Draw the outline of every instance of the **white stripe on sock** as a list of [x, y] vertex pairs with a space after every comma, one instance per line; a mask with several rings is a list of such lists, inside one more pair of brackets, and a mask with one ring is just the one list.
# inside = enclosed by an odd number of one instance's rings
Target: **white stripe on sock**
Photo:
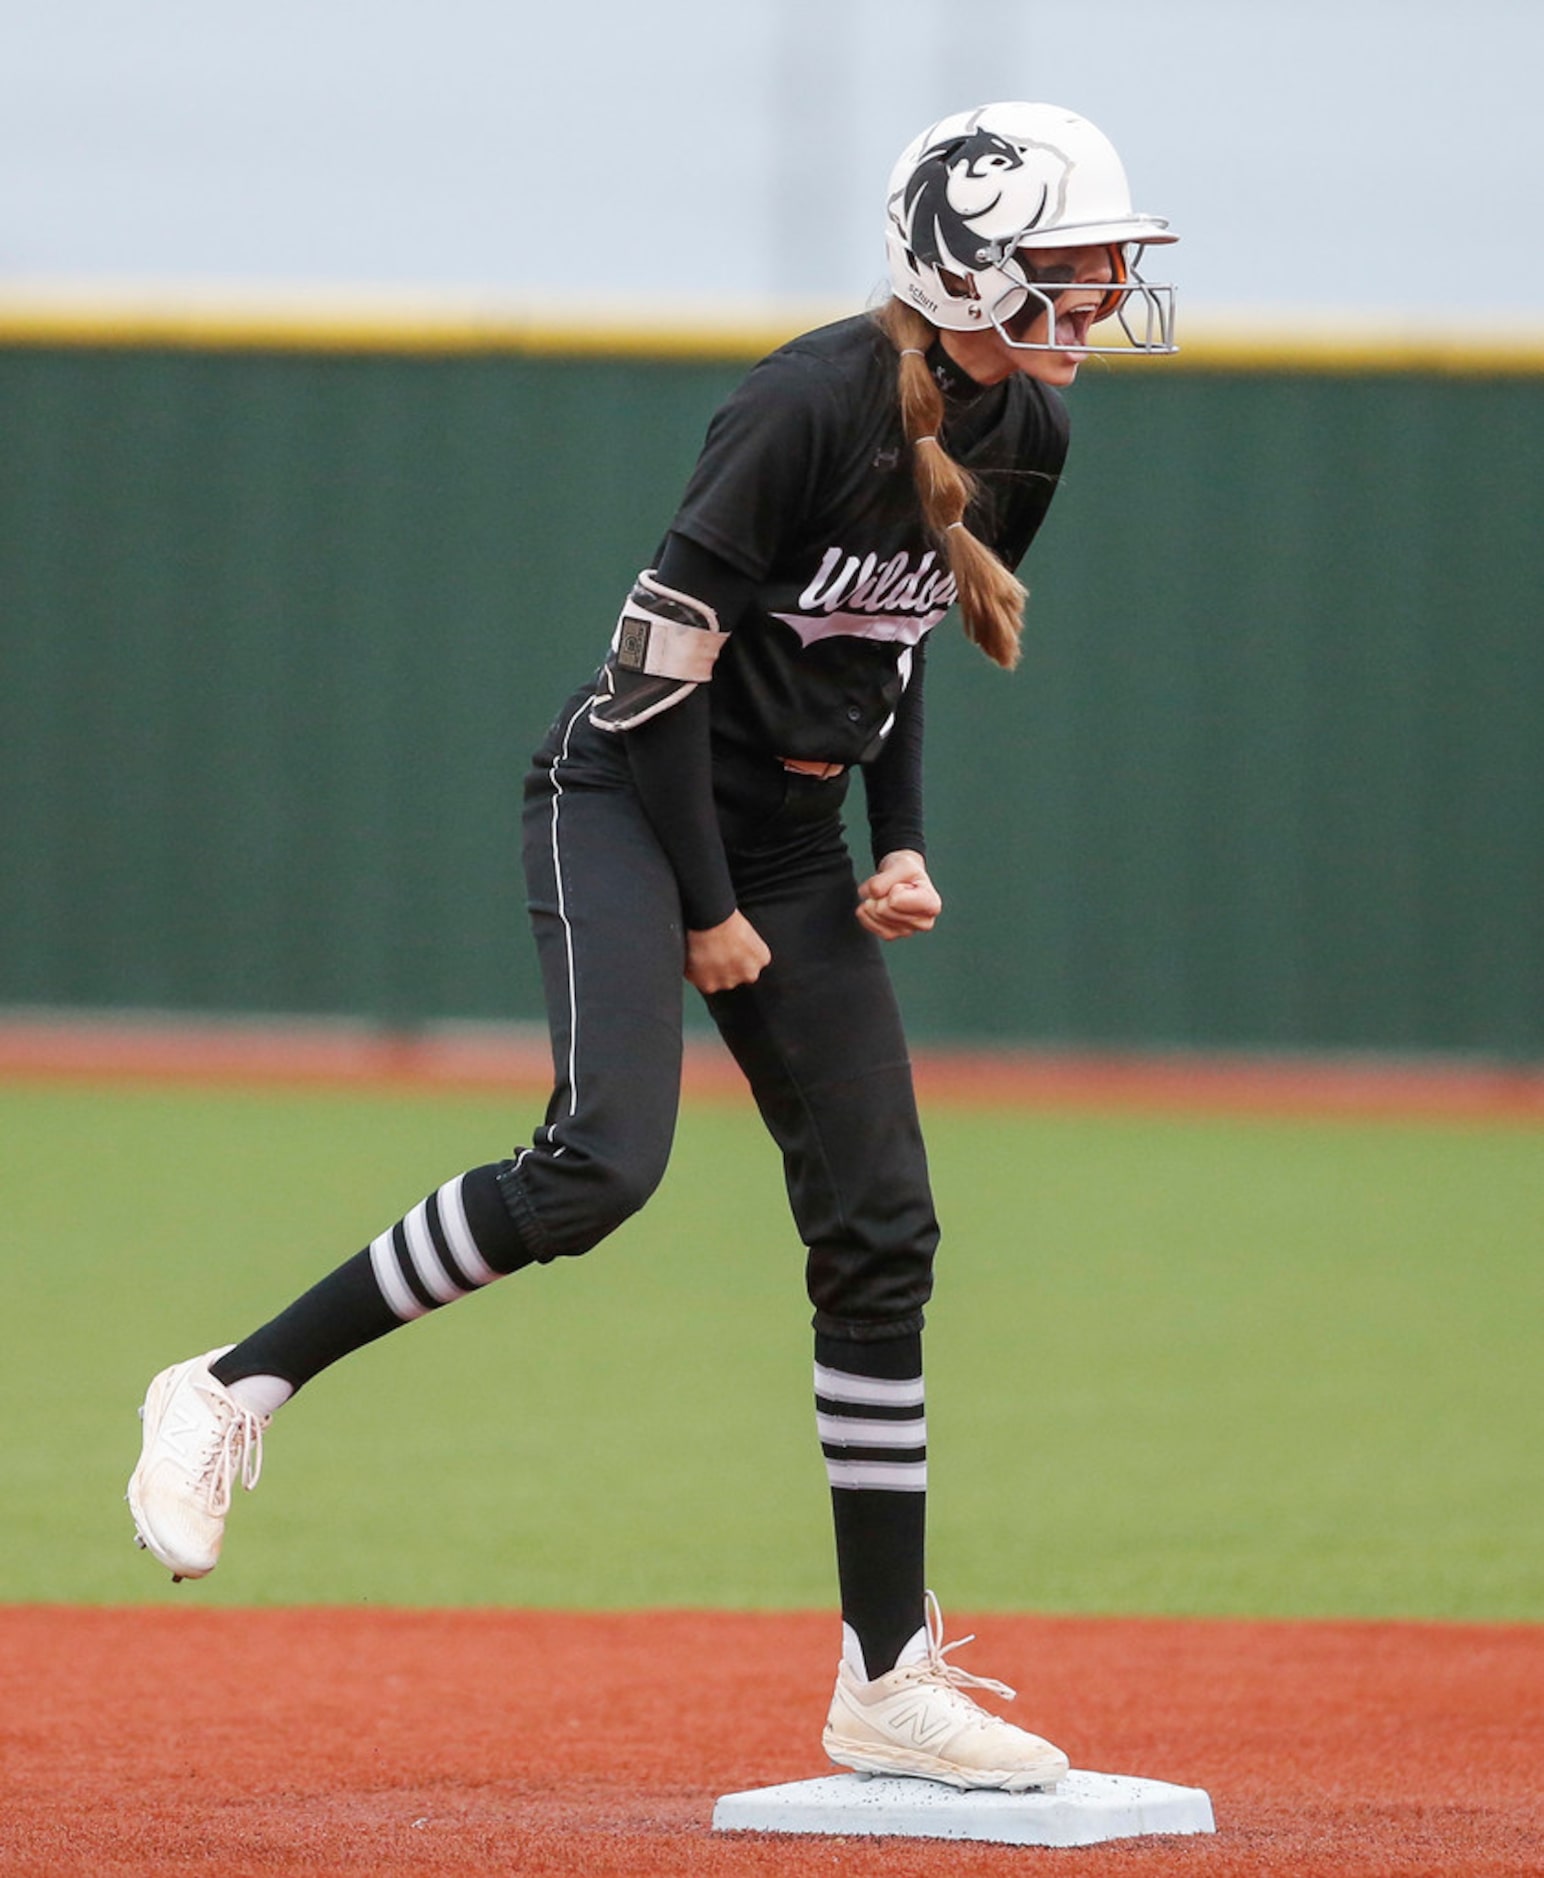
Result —
[[491, 1283], [502, 1275], [487, 1263], [473, 1237], [465, 1213], [461, 1175], [442, 1185], [436, 1196], [442, 1230], [457, 1265], [469, 1280], [479, 1286]]
[[456, 1282], [440, 1261], [440, 1253], [434, 1249], [434, 1234], [428, 1230], [428, 1200], [421, 1200], [402, 1222], [402, 1234], [408, 1243], [408, 1253], [428, 1295], [444, 1304], [466, 1296], [466, 1290]]
[[927, 1485], [927, 1462], [857, 1461], [827, 1459], [826, 1466], [830, 1485], [837, 1488], [924, 1492]]
[[816, 1362], [814, 1369], [814, 1385], [816, 1394], [827, 1399], [861, 1404], [921, 1407], [924, 1400], [923, 1378], [891, 1380], [859, 1376], [828, 1368]]
[[373, 1240], [369, 1249], [372, 1266], [377, 1284], [388, 1307], [404, 1322], [411, 1321], [425, 1314], [428, 1307], [421, 1303], [403, 1278], [397, 1258], [391, 1229]]
[[925, 1417], [904, 1421], [878, 1421], [832, 1416], [817, 1412], [817, 1426], [821, 1440], [850, 1446], [910, 1448], [925, 1447], [927, 1439]]
[[428, 1201], [418, 1203], [405, 1217], [403, 1223], [408, 1250], [419, 1278], [431, 1295], [441, 1303], [448, 1303], [467, 1294], [464, 1288], [452, 1280], [442, 1264], [429, 1228], [427, 1218]]

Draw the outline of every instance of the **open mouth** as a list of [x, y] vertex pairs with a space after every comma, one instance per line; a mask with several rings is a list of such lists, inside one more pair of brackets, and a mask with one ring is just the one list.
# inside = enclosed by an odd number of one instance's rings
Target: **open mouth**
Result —
[[1080, 354], [1086, 349], [1090, 331], [1095, 321], [1096, 307], [1092, 304], [1064, 307], [1055, 305], [1064, 295], [1051, 295], [1054, 319], [1039, 299], [1032, 296], [1014, 317], [1005, 323], [1009, 337], [1020, 343], [1036, 343], [1072, 354]]
[[1059, 314], [1055, 321], [1054, 332], [1046, 336], [1065, 351], [1079, 353], [1085, 348], [1093, 322], [1093, 308], [1083, 308], [1075, 311]]

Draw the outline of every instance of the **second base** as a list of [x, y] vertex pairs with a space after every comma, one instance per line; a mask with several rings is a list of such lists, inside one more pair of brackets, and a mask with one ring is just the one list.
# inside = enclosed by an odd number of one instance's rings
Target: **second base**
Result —
[[841, 1774], [727, 1795], [716, 1803], [712, 1821], [714, 1830], [933, 1838], [1051, 1846], [1074, 1846], [1142, 1835], [1211, 1833], [1216, 1829], [1207, 1792], [1146, 1779], [1073, 1770], [1051, 1791], [1016, 1794], [958, 1789], [921, 1778]]

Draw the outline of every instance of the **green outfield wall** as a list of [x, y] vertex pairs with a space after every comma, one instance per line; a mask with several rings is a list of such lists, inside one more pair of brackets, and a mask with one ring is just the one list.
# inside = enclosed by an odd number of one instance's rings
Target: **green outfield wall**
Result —
[[[600, 657], [625, 583], [654, 550], [713, 408], [758, 348], [752, 337], [571, 341], [530, 331], [0, 321], [0, 1004], [361, 1015], [390, 1022], [539, 1015], [514, 839], [522, 765], [558, 701]], [[1073, 394], [1074, 446], [1064, 487], [1027, 570], [1033, 593], [1024, 666], [1006, 678], [942, 627], [929, 678], [933, 860], [949, 909], [937, 934], [894, 952], [917, 1035], [1107, 1045], [1426, 1050], [1544, 1057], [1544, 359], [1529, 353], [1295, 353], [1216, 345], [1174, 362], [1089, 368]]]

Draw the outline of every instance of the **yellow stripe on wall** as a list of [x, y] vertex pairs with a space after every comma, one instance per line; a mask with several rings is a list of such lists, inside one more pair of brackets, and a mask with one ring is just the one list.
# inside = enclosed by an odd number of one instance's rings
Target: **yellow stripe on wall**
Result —
[[[483, 354], [680, 361], [751, 361], [802, 331], [853, 310], [830, 304], [706, 316], [648, 310], [591, 310], [563, 319], [554, 312], [369, 298], [307, 298], [48, 295], [0, 291], [0, 345], [12, 347], [148, 349], [442, 356]], [[1180, 327], [1181, 350], [1161, 368], [1212, 372], [1399, 373], [1487, 376], [1544, 374], [1544, 322], [1463, 335], [1314, 313], [1264, 324], [1202, 317]]]
[[1544, 374], [1544, 321], [1535, 328], [1461, 335], [1396, 326], [1380, 327], [1350, 323], [1338, 332], [1320, 319], [1295, 330], [1286, 325], [1266, 329], [1204, 324], [1189, 336], [1180, 331], [1181, 350], [1172, 363], [1203, 371], [1288, 372], [1323, 374], [1405, 373], [1468, 376], [1524, 376]]
[[664, 359], [754, 359], [822, 320], [841, 317], [842, 309], [822, 308], [798, 315], [693, 320], [676, 316], [583, 313], [566, 322], [553, 314], [434, 305], [308, 301], [233, 303], [33, 298], [0, 296], [0, 344], [14, 346], [434, 355], [491, 354]]

